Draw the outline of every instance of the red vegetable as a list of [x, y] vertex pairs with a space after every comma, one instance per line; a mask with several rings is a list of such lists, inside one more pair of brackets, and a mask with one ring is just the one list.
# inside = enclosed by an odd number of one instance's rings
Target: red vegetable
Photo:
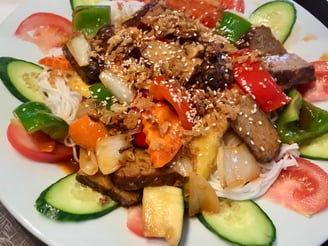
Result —
[[69, 125], [69, 129], [68, 134], [71, 139], [78, 145], [89, 150], [91, 150], [96, 151], [97, 141], [103, 137], [107, 136], [108, 132], [108, 131], [104, 123], [100, 121], [96, 121], [86, 114]]
[[232, 55], [233, 59], [233, 74], [234, 78], [242, 89], [246, 92], [254, 96], [254, 98], [262, 110], [267, 113], [275, 110], [281, 107], [289, 102], [289, 97], [283, 92], [270, 74], [262, 65], [260, 61], [256, 60], [252, 60], [251, 53], [248, 49], [244, 49], [237, 52]]
[[144, 237], [144, 231], [142, 213], [142, 205], [137, 205], [135, 206], [130, 206], [128, 209], [127, 221], [127, 225], [128, 229], [132, 231], [134, 233], [139, 236]]
[[304, 100], [311, 102], [326, 100], [328, 100], [328, 61], [315, 61], [311, 63], [314, 65], [315, 70], [316, 80], [305, 84], [300, 85], [298, 88], [302, 95]]
[[280, 175], [272, 186], [265, 195], [265, 197], [288, 208], [306, 216], [310, 216], [323, 210], [328, 207], [328, 174], [318, 166], [308, 160], [301, 158], [296, 158], [298, 166], [293, 166], [281, 171]]
[[167, 6], [175, 9], [182, 10], [193, 18], [195, 19], [199, 19], [201, 23], [211, 28], [216, 27], [217, 23], [221, 18], [224, 10], [227, 9], [238, 11], [243, 13], [245, 9], [244, 4], [244, 0], [178, 0], [180, 1], [174, 0], [166, 0], [166, 4]]
[[154, 99], [159, 100], [165, 100], [171, 104], [175, 110], [178, 115], [180, 120], [181, 120], [182, 124], [185, 129], [191, 129], [193, 125], [192, 120], [192, 106], [190, 102], [185, 88], [179, 84], [175, 82], [165, 80], [164, 76], [160, 76], [156, 78], [154, 82], [151, 86], [149, 90], [150, 95], [154, 96]]
[[73, 154], [72, 148], [66, 146], [61, 143], [55, 141], [48, 136], [42, 132], [38, 131], [32, 134], [28, 134], [23, 127], [19, 122], [14, 121], [9, 124], [7, 131], [7, 136], [8, 140], [13, 147], [21, 154], [29, 159], [40, 162], [47, 162], [52, 163], [64, 161], [68, 160], [72, 158]]
[[73, 68], [69, 61], [63, 56], [57, 57], [52, 56], [48, 56], [40, 59], [38, 62], [41, 65], [43, 65], [49, 68], [63, 70], [73, 70]]
[[245, 9], [245, 5], [244, 0], [219, 0], [219, 3], [220, 1], [222, 5], [228, 9], [238, 11], [236, 12], [244, 13]]
[[[163, 102], [155, 104], [152, 108], [152, 117], [148, 117], [149, 115], [145, 113], [142, 121], [143, 127], [143, 131], [146, 136], [146, 143], [149, 145], [147, 150], [150, 156], [150, 160], [155, 168], [159, 168], [162, 167], [171, 161], [175, 156], [181, 147], [182, 145], [182, 138], [180, 134], [185, 129], [181, 126], [181, 122], [171, 106]], [[156, 122], [153, 122], [153, 119], [156, 119]]]
[[43, 12], [39, 12], [31, 15], [22, 21], [16, 30], [15, 35], [23, 40], [31, 42], [38, 46], [46, 54], [50, 49], [55, 48], [61, 47], [67, 42], [70, 37], [72, 33], [72, 23], [67, 19], [61, 16], [51, 13]]
[[138, 147], [143, 148], [147, 148], [148, 146], [148, 144], [146, 142], [146, 136], [144, 132], [140, 132], [133, 135], [133, 144]]

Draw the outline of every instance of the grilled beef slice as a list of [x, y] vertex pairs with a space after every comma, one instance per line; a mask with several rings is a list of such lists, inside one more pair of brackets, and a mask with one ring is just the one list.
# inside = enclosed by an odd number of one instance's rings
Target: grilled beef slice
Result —
[[278, 155], [280, 147], [280, 140], [277, 131], [271, 122], [266, 114], [261, 110], [253, 99], [250, 95], [245, 95], [240, 98], [240, 104], [235, 108], [236, 112], [236, 119], [230, 119], [230, 124], [235, 133], [241, 137], [247, 145], [255, 157], [258, 162], [264, 163], [268, 162], [272, 160]]
[[315, 80], [315, 73], [314, 66], [310, 63], [307, 62], [297, 55], [292, 53], [288, 53], [281, 55], [276, 55], [266, 56], [262, 58], [263, 63], [266, 68], [275, 79], [280, 87], [284, 90], [300, 84], [307, 83]]
[[76, 179], [81, 183], [88, 186], [93, 189], [105, 195], [107, 195], [113, 200], [119, 203], [124, 206], [130, 206], [138, 203], [141, 201], [142, 193], [141, 191], [125, 191], [120, 189], [113, 184], [109, 176], [108, 175], [104, 175], [99, 172], [96, 174], [91, 176], [86, 174], [80, 170], [79, 170], [77, 174]]
[[115, 172], [110, 175], [113, 184], [121, 189], [130, 191], [139, 190], [147, 186], [159, 186], [166, 185], [177, 186], [182, 187], [185, 178], [179, 173], [175, 170], [167, 166], [160, 168], [154, 168], [150, 160], [149, 154], [145, 150], [141, 149], [136, 149], [135, 154], [135, 161], [128, 161], [119, 169]]
[[270, 28], [263, 26], [258, 26], [252, 28], [242, 36], [240, 40], [237, 42], [239, 48], [248, 48], [259, 51], [264, 65], [276, 80], [280, 87], [284, 90], [288, 89], [296, 85], [306, 83], [315, 80], [314, 68], [312, 64], [307, 62], [297, 55], [296, 54], [288, 53], [284, 46], [274, 36]]
[[243, 48], [249, 48], [252, 50], [256, 50], [260, 51], [262, 55], [281, 55], [287, 53], [287, 51], [281, 43], [281, 42], [276, 39], [273, 34], [270, 28], [262, 25], [263, 26], [257, 26], [252, 28], [243, 35], [237, 42], [238, 48], [242, 49]]

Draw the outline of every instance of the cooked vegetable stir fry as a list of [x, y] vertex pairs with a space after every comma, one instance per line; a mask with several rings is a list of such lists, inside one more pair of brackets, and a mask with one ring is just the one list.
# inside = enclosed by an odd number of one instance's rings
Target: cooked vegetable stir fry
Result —
[[[81, 1], [72, 1], [72, 22], [60, 16], [50, 16], [45, 13], [34, 14], [23, 21], [16, 32], [16, 36], [39, 46], [46, 56], [39, 60], [39, 65], [7, 57], [0, 58], [0, 77], [13, 95], [25, 102], [14, 110], [14, 119], [8, 128], [8, 140], [19, 152], [29, 158], [37, 152], [37, 161], [74, 160], [78, 171], [63, 178], [43, 191], [36, 201], [36, 209], [52, 219], [77, 221], [96, 218], [112, 211], [119, 206], [129, 207], [129, 212], [139, 214], [140, 224], [128, 221], [128, 227], [136, 233], [145, 237], [162, 237], [171, 245], [178, 245], [182, 237], [184, 213], [197, 217], [207, 228], [226, 240], [239, 244], [269, 245], [276, 239], [276, 228], [266, 213], [253, 201], [267, 193], [270, 188], [283, 183], [280, 173], [292, 172], [290, 176], [310, 166], [321, 178], [320, 192], [328, 188], [328, 173], [299, 158], [299, 153], [318, 158], [327, 158], [325, 154], [312, 154], [303, 148], [328, 132], [326, 120], [328, 113], [303, 99], [297, 88], [315, 80], [317, 75], [314, 65], [296, 54], [289, 53], [282, 43], [290, 36], [296, 17], [296, 10], [291, 2], [281, 1], [269, 2], [255, 10], [248, 20], [243, 14], [244, 1], [224, 1], [220, 4], [209, 1], [166, 1], [137, 2], [138, 9], [131, 14], [114, 19], [113, 7], [116, 3], [96, 5]], [[66, 31], [57, 42], [44, 44], [36, 35], [42, 31], [39, 25], [34, 25], [34, 36], [24, 24], [47, 17], [68, 25], [59, 29]], [[39, 155], [46, 151], [37, 148], [40, 144], [23, 145], [13, 133], [18, 126], [30, 143], [45, 141], [34, 137], [36, 131], [52, 141], [52, 145], [71, 150], [57, 159], [48, 156], [57, 154], [55, 147], [46, 150], [49, 155]], [[317, 213], [328, 207], [328, 195], [306, 194], [304, 189], [305, 197], [313, 199], [319, 205], [309, 210], [305, 202], [290, 207], [306, 215]], [[13, 63], [25, 72], [14, 74], [9, 68]], [[285, 22], [274, 24], [282, 15], [291, 17]], [[48, 26], [54, 28], [53, 22], [48, 19]], [[283, 12], [276, 12], [277, 8], [284, 8]], [[26, 84], [36, 86], [33, 91]], [[212, 10], [203, 14], [202, 9]]]

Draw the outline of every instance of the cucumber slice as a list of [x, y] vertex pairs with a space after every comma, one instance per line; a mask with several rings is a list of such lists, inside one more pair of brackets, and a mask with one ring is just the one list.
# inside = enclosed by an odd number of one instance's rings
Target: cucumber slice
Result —
[[198, 215], [199, 220], [210, 230], [225, 240], [242, 245], [270, 245], [276, 239], [276, 230], [271, 220], [263, 210], [253, 201], [235, 201], [223, 198], [220, 198], [220, 212], [215, 214], [203, 212]]
[[275, 37], [282, 43], [286, 41], [290, 34], [292, 30], [296, 20], [297, 12], [295, 7], [293, 3], [288, 1], [271, 1], [260, 6], [251, 13], [249, 20], [254, 26], [264, 25], [270, 27]]
[[170, 245], [179, 245], [182, 235], [183, 229], [184, 207], [183, 192], [181, 188], [170, 186], [160, 186], [158, 187], [148, 187], [144, 188], [143, 194], [142, 205], [142, 210], [144, 225], [144, 235], [147, 237], [156, 237], [165, 238]]
[[110, 212], [119, 206], [119, 204], [109, 199], [106, 203], [101, 202], [105, 196], [80, 183], [76, 179], [76, 173], [73, 173], [57, 181], [42, 192], [35, 202], [36, 209], [41, 213], [54, 220], [67, 221], [78, 221], [94, 219], [104, 215]]
[[0, 78], [6, 87], [10, 92], [14, 96], [19, 100], [23, 102], [32, 101], [37, 101], [44, 102], [44, 95], [40, 89], [37, 83], [36, 79], [38, 75], [42, 72], [43, 68], [40, 66], [31, 62], [26, 61], [10, 57], [0, 57]]
[[320, 159], [324, 160], [328, 159], [328, 133], [325, 134], [314, 139], [310, 141], [303, 144], [303, 142], [300, 147], [300, 152], [301, 156], [308, 158], [315, 159]]
[[[94, 5], [98, 4], [104, 0], [70, 0], [70, 4], [73, 11], [76, 7], [86, 5]], [[111, 0], [107, 0], [109, 1]]]

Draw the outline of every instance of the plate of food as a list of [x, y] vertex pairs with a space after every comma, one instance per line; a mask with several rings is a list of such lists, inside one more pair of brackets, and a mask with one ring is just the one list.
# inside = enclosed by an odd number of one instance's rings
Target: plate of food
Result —
[[2, 107], [0, 195], [2, 203], [24, 227], [48, 245], [198, 245], [202, 243], [221, 245], [241, 244], [246, 245], [319, 245], [327, 240], [328, 202], [328, 157], [325, 149], [328, 142], [328, 95], [325, 91], [328, 69], [328, 29], [308, 12], [293, 1], [179, 1], [169, 0], [156, 2], [138, 1], [95, 1], [65, 0], [47, 1], [27, 0], [4, 21], [0, 28], [0, 68]]

